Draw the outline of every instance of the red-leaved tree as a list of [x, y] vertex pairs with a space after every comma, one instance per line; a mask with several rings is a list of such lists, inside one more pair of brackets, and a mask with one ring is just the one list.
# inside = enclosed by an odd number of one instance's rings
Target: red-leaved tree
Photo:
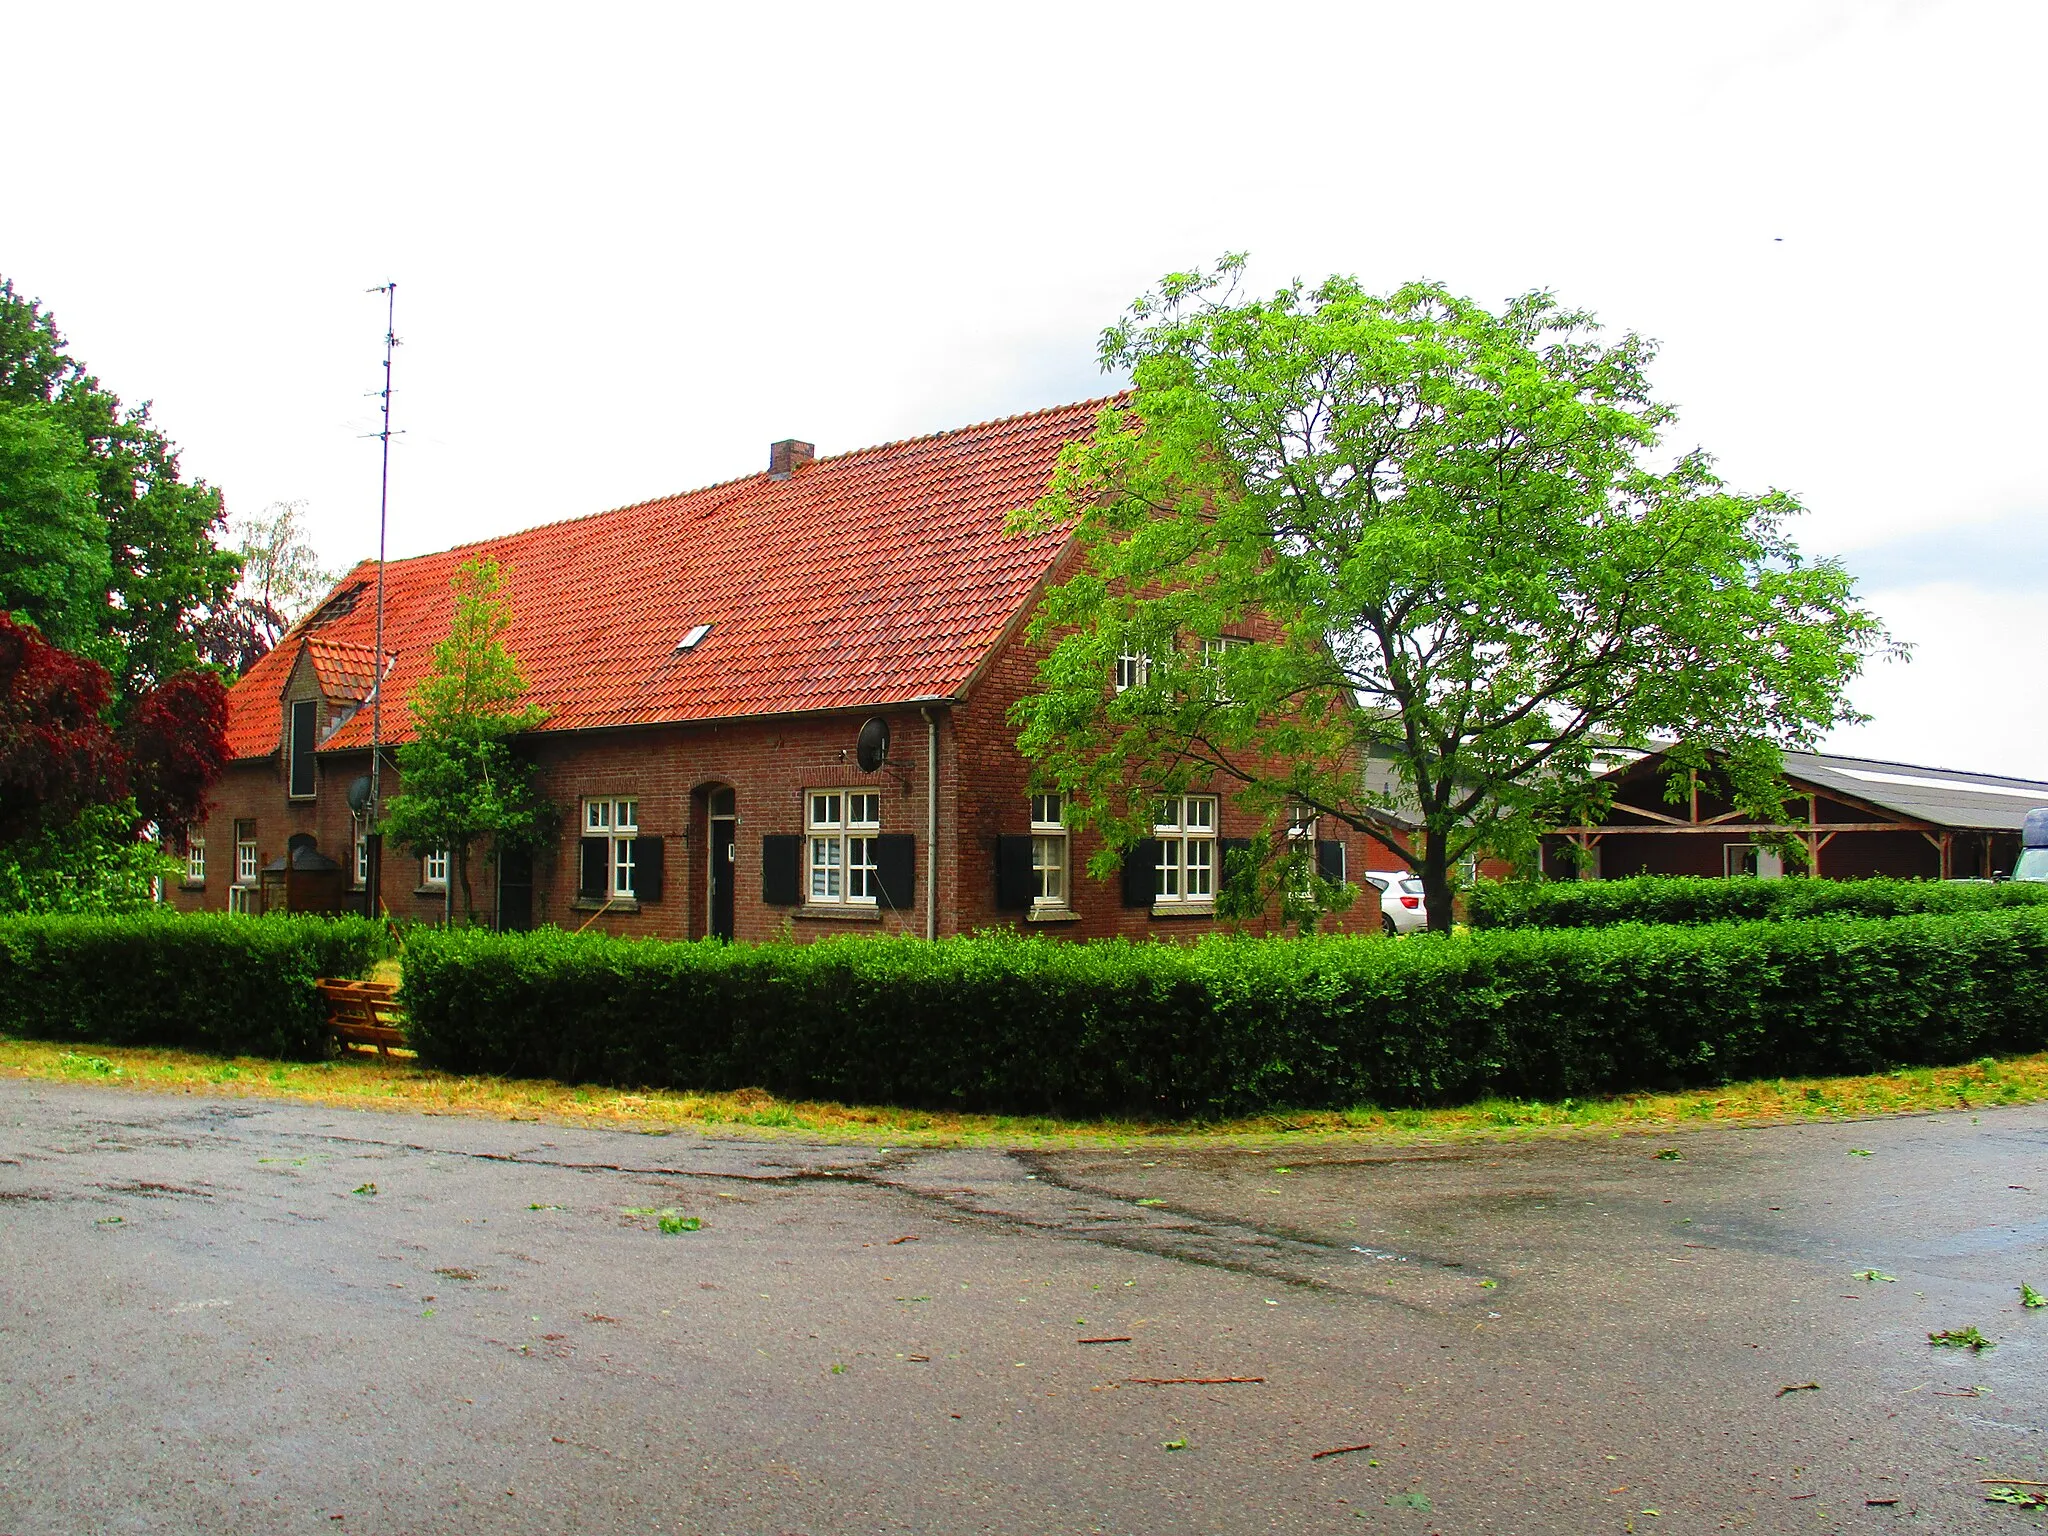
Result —
[[227, 691], [217, 676], [209, 672], [187, 671], [166, 679], [141, 699], [123, 739], [128, 761], [129, 782], [142, 824], [155, 823], [167, 840], [176, 840], [205, 814], [207, 794], [226, 766]]
[[106, 669], [49, 643], [40, 634], [0, 613], [0, 843], [15, 841], [75, 818], [90, 807], [119, 804], [133, 795], [136, 807], [135, 831], [154, 822], [169, 841], [177, 839], [204, 814], [206, 796], [226, 765], [227, 692], [212, 673], [183, 672], [166, 679], [137, 702], [129, 728], [118, 738], [104, 719], [113, 691]]
[[120, 799], [126, 792], [124, 755], [102, 716], [112, 694], [106, 669], [49, 643], [36, 632], [0, 613], [0, 841], [13, 841], [30, 835], [47, 825], [72, 819], [89, 806]]

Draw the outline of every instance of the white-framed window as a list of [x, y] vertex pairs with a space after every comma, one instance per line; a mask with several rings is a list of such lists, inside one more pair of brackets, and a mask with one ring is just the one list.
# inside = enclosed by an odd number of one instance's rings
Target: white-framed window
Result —
[[1188, 795], [1155, 800], [1153, 807], [1153, 831], [1159, 847], [1154, 899], [1161, 903], [1209, 903], [1214, 901], [1217, 879], [1217, 800], [1214, 796]]
[[256, 892], [254, 886], [246, 884], [235, 884], [228, 889], [228, 912], [234, 915], [249, 915], [254, 913]]
[[206, 874], [206, 842], [202, 835], [193, 835], [188, 838], [186, 850], [186, 883], [197, 885], [205, 883]]
[[1292, 888], [1295, 895], [1305, 899], [1313, 896], [1314, 878], [1318, 871], [1318, 817], [1312, 807], [1295, 804], [1289, 806], [1286, 845], [1296, 876]]
[[1234, 636], [1213, 637], [1200, 640], [1200, 660], [1209, 675], [1213, 697], [1219, 702], [1231, 702], [1222, 673], [1224, 654], [1229, 650], [1249, 645], [1250, 639]]
[[583, 837], [608, 839], [609, 848], [606, 866], [608, 886], [605, 895], [609, 898], [633, 898], [635, 894], [634, 878], [636, 861], [634, 843], [639, 834], [637, 799], [620, 797], [585, 799], [583, 813]]
[[1054, 794], [1035, 794], [1030, 797], [1032, 846], [1033, 898], [1035, 906], [1064, 907], [1068, 901], [1068, 839], [1063, 820], [1063, 796]]
[[422, 886], [428, 888], [447, 888], [449, 872], [449, 855], [446, 849], [429, 853], [422, 860]]
[[353, 883], [358, 889], [367, 886], [369, 875], [369, 850], [368, 835], [366, 831], [360, 830], [355, 833], [353, 848]]
[[236, 825], [236, 851], [235, 884], [242, 886], [254, 886], [260, 881], [260, 861], [254, 820], [237, 820]]
[[1151, 665], [1150, 657], [1143, 651], [1129, 645], [1120, 650], [1116, 658], [1114, 683], [1116, 692], [1120, 693], [1133, 688], [1141, 688], [1148, 682]]
[[875, 904], [879, 891], [876, 875], [876, 841], [879, 835], [880, 794], [862, 790], [810, 790], [806, 795], [807, 864], [809, 878], [806, 901], [821, 904]]

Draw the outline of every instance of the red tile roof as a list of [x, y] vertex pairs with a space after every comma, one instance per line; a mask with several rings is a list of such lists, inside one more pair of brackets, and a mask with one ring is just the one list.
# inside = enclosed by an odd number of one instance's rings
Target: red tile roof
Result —
[[361, 703], [368, 698], [374, 678], [374, 651], [370, 645], [359, 645], [336, 639], [317, 629], [306, 637], [304, 645], [323, 695], [331, 700]]
[[[1088, 434], [1106, 401], [1091, 401], [814, 461], [781, 480], [761, 475], [385, 565], [385, 650], [395, 658], [384, 689], [383, 737], [395, 743], [410, 735], [409, 698], [452, 620], [451, 574], [467, 558], [494, 558], [505, 572], [515, 620], [507, 638], [530, 684], [528, 700], [550, 712], [545, 731], [830, 710], [956, 696], [1067, 541], [1061, 532], [1018, 538], [1004, 533], [1004, 518], [1040, 495], [1061, 447]], [[316, 672], [356, 700], [372, 656], [374, 561], [352, 570], [328, 602], [239, 680], [230, 694], [229, 747], [237, 758], [269, 755], [280, 741], [279, 697], [302, 645], [311, 649]], [[362, 708], [323, 744], [323, 750], [367, 747], [372, 712]], [[710, 624], [709, 635], [686, 653], [676, 643], [695, 625]]]

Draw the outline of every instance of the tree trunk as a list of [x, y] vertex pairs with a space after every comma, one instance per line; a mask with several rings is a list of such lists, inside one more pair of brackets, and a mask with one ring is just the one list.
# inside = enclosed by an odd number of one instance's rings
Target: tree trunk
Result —
[[1454, 906], [1446, 853], [1446, 839], [1425, 832], [1419, 871], [1423, 885], [1429, 932], [1451, 933], [1454, 920]]
[[463, 897], [465, 927], [473, 925], [473, 899], [469, 866], [468, 849], [465, 844], [457, 855], [457, 864]]

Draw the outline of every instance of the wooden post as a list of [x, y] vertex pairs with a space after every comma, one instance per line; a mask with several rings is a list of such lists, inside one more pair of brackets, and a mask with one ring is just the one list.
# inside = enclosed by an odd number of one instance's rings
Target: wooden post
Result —
[[1940, 836], [1939, 842], [1940, 864], [1940, 876], [1944, 881], [1953, 878], [1953, 843], [1954, 835], [1952, 831], [1944, 831]]

